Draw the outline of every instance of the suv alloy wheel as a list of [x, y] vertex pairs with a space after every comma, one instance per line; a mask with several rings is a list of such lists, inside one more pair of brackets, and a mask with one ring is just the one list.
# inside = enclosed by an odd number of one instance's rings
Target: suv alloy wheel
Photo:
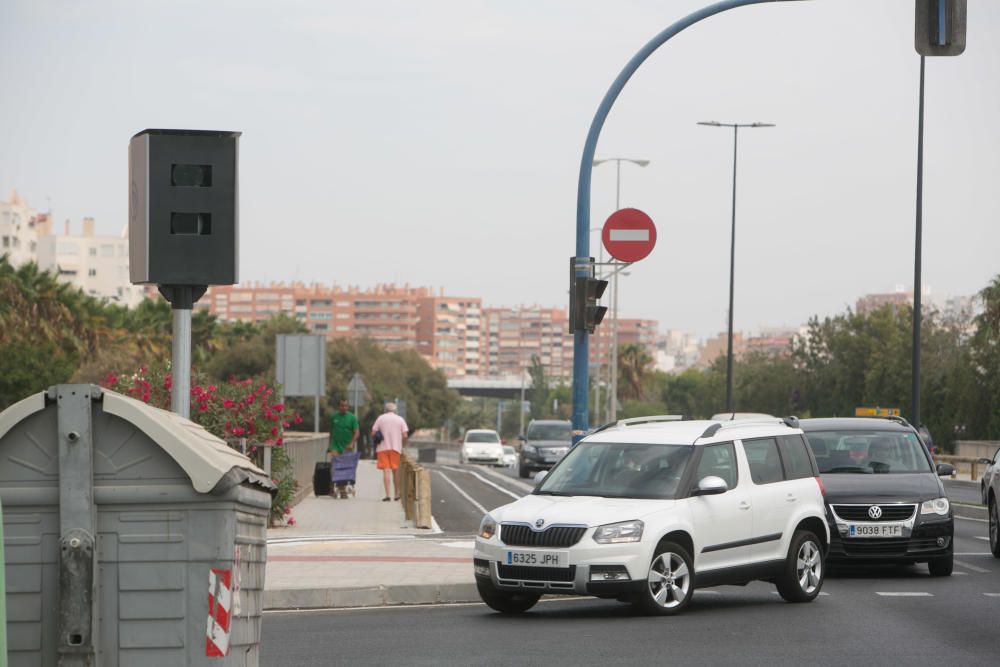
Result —
[[692, 579], [694, 574], [692, 560], [690, 556], [684, 548], [674, 542], [663, 542], [655, 551], [648, 572], [646, 585], [635, 601], [636, 606], [645, 613], [653, 615], [670, 615], [678, 613], [686, 607], [693, 593]]
[[793, 537], [783, 573], [775, 582], [778, 591], [783, 599], [789, 602], [809, 602], [819, 595], [825, 576], [822, 546], [818, 538], [810, 531], [800, 530]]

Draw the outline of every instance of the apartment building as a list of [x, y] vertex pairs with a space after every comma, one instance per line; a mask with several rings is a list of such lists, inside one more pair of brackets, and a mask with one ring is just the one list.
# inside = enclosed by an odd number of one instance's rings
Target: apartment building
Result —
[[302, 320], [311, 332], [325, 335], [330, 339], [360, 337], [368, 337], [390, 349], [415, 349], [417, 345], [417, 298], [431, 295], [430, 289], [406, 286], [380, 285], [368, 290], [299, 283], [276, 283], [264, 284], [252, 282], [234, 286], [212, 286], [195, 308], [207, 310], [224, 321], [261, 322], [281, 313]]
[[29, 207], [16, 190], [12, 190], [7, 202], [0, 201], [0, 255], [7, 255], [12, 266], [20, 266], [32, 261], [37, 261], [37, 249], [38, 227], [48, 224], [48, 216]]
[[480, 347], [482, 319], [482, 306], [480, 298], [440, 296], [422, 296], [416, 298], [418, 320], [416, 332], [417, 350], [434, 367], [444, 372], [447, 377], [479, 376], [482, 369]]
[[95, 234], [95, 222], [93, 218], [83, 218], [81, 234], [72, 235], [70, 221], [66, 221], [63, 235], [50, 234], [50, 227], [47, 221], [39, 225], [40, 233], [37, 240], [37, 261], [39, 269], [57, 274], [59, 280], [79, 288], [88, 294], [132, 308], [145, 298], [144, 287], [130, 283], [127, 228], [118, 236], [99, 236]]
[[517, 376], [531, 365], [533, 357], [537, 357], [550, 378], [567, 379], [572, 378], [573, 352], [573, 337], [568, 332], [567, 312], [563, 309], [534, 306], [517, 306], [508, 308], [484, 308], [481, 339], [483, 348], [481, 356], [483, 375], [498, 376]]

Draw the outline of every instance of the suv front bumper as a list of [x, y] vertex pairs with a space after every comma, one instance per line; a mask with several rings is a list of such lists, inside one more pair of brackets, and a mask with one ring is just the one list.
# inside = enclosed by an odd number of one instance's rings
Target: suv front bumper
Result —
[[[646, 568], [651, 557], [642, 543], [585, 546], [580, 543], [591, 538], [585, 536], [581, 542], [567, 549], [540, 549], [510, 546], [477, 538], [474, 553], [474, 565], [477, 579], [488, 579], [497, 590], [512, 592], [532, 592], [542, 594], [570, 594], [612, 598], [622, 597], [641, 591], [646, 582]], [[561, 551], [568, 552], [569, 568], [558, 568], [506, 565], [507, 554], [511, 549], [519, 552], [532, 551]], [[605, 580], [596, 573], [592, 582], [592, 570], [594, 566], [621, 568], [629, 575], [628, 579]], [[480, 570], [488, 569], [488, 575]]]

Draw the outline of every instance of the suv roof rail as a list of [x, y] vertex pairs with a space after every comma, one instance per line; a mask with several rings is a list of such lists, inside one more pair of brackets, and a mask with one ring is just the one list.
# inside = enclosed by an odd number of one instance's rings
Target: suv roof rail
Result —
[[894, 422], [899, 423], [905, 426], [912, 426], [906, 419], [900, 416], [896, 415], [888, 415], [886, 416], [881, 416], [878, 418], [886, 419]]
[[643, 424], [649, 424], [681, 421], [685, 420], [685, 415], [653, 415], [647, 416], [624, 419], [606, 423], [593, 431], [594, 434], [611, 428], [635, 426]]
[[798, 417], [792, 416], [780, 418], [768, 418], [733, 420], [722, 422], [716, 422], [707, 427], [700, 438], [706, 438], [714, 436], [719, 430], [743, 426], [750, 424], [783, 424], [790, 428], [800, 428]]

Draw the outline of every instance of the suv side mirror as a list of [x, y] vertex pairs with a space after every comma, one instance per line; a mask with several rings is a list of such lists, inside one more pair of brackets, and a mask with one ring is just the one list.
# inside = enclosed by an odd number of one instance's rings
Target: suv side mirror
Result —
[[945, 463], [941, 463], [936, 466], [937, 475], [943, 477], [956, 475], [956, 471], [955, 467], [950, 464]]
[[536, 485], [541, 483], [545, 478], [549, 472], [546, 470], [541, 471], [537, 472], [534, 478]]
[[979, 464], [990, 465], [993, 463], [993, 460], [988, 458], [979, 458], [978, 461]]
[[726, 481], [719, 477], [715, 476], [707, 476], [700, 480], [697, 486], [692, 492], [692, 496], [715, 495], [724, 493], [729, 489]]

